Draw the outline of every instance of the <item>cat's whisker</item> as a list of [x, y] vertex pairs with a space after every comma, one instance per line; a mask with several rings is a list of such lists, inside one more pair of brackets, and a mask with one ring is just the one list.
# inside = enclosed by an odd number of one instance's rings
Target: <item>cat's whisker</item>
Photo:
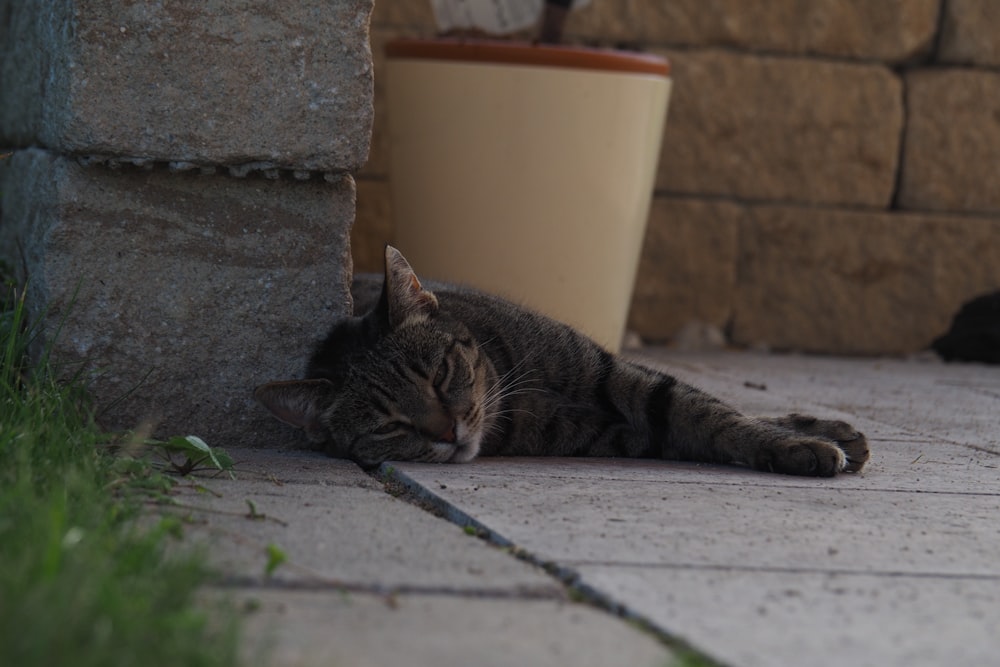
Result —
[[494, 384], [485, 394], [483, 400], [484, 404], [491, 406], [502, 400], [519, 394], [531, 392], [545, 392], [545, 388], [525, 386], [538, 380], [531, 376], [536, 372], [532, 369], [522, 373], [512, 379], [509, 379], [517, 370], [524, 360], [522, 360], [498, 379]]
[[506, 417], [511, 414], [519, 413], [523, 414], [534, 415], [535, 413], [533, 411], [525, 409], [510, 408], [508, 409], [502, 410], [491, 413], [491, 416], [499, 416]]

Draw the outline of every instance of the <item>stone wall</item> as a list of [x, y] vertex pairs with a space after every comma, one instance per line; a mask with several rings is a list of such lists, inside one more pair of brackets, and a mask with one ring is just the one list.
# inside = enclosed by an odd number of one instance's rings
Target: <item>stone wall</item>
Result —
[[[668, 341], [688, 322], [699, 321], [722, 328], [733, 344], [840, 354], [906, 354], [925, 348], [968, 298], [1000, 287], [1000, 125], [1000, 4], [991, 0], [776, 0], [769, 2], [682, 0], [596, 0], [570, 17], [567, 41], [663, 53], [673, 62], [674, 84], [655, 195], [629, 325], [650, 342]], [[359, 217], [354, 233], [356, 263], [363, 269], [377, 266], [377, 251], [391, 235], [383, 96], [378, 75], [384, 41], [394, 36], [430, 36], [435, 32], [428, 4], [381, 0], [374, 10], [372, 36], [376, 75], [376, 113], [373, 152], [358, 181]]]
[[333, 320], [351, 309], [348, 285], [352, 268], [348, 235], [356, 213], [353, 173], [367, 160], [372, 119], [372, 71], [367, 29], [373, 0], [307, 0], [278, 8], [265, 0], [222, 0], [212, 3], [123, 3], [112, 0], [0, 0], [0, 146], [13, 153], [0, 161], [0, 255], [27, 283], [32, 317], [41, 320], [57, 366], [66, 372], [86, 371], [105, 427], [133, 429], [147, 422], [160, 434], [199, 434], [213, 444], [262, 441], [284, 431], [251, 401], [255, 384], [301, 374], [309, 349]]

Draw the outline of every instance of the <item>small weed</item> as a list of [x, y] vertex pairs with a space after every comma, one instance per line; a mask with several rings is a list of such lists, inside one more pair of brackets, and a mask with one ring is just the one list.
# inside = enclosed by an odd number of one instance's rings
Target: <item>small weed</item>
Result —
[[269, 543], [266, 548], [267, 554], [267, 562], [265, 568], [265, 575], [269, 577], [273, 574], [276, 569], [287, 560], [287, 555], [282, 549], [273, 543]]
[[675, 655], [667, 667], [720, 667], [719, 663], [691, 649], [682, 649], [674, 648]]
[[470, 524], [463, 526], [463, 532], [467, 535], [483, 539], [488, 539], [490, 535], [489, 530]]
[[263, 520], [267, 516], [262, 513], [258, 512], [256, 505], [253, 501], [249, 499], [244, 499], [247, 505], [249, 510], [246, 517], [254, 520]]
[[109, 448], [118, 455], [119, 460], [135, 463], [135, 469], [150, 468], [154, 471], [184, 476], [197, 472], [208, 471], [227, 474], [233, 479], [233, 459], [221, 448], [210, 448], [203, 439], [194, 435], [172, 437], [166, 440], [149, 438], [133, 432], [127, 432], [110, 438], [108, 444]]
[[211, 448], [199, 436], [190, 435], [173, 437], [165, 441], [150, 439], [145, 439], [142, 443], [159, 453], [170, 469], [181, 475], [187, 475], [199, 470], [214, 470], [228, 473], [232, 479], [233, 462], [230, 456], [219, 448]]

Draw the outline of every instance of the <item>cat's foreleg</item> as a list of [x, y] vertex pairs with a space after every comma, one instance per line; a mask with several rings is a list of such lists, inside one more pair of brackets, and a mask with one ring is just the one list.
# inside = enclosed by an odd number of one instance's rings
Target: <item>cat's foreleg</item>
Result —
[[[650, 396], [650, 418], [656, 431], [661, 433], [662, 455], [666, 458], [747, 465], [755, 469], [796, 475], [831, 476], [839, 472], [860, 470], [867, 458], [867, 446], [864, 436], [842, 422], [828, 422], [801, 416], [761, 419], [746, 416], [717, 398], [665, 375], [653, 389]], [[664, 411], [657, 417], [654, 411], [655, 403]]]

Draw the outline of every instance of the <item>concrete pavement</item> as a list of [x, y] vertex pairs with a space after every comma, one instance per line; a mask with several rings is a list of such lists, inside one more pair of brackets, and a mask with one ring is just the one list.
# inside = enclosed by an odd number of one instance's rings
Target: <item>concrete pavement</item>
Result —
[[[382, 467], [382, 480], [368, 476], [349, 463], [295, 450], [249, 449], [231, 453], [238, 461], [237, 480], [201, 480], [212, 493], [188, 488], [180, 499], [202, 522], [192, 531], [205, 541], [226, 577], [225, 593], [249, 601], [247, 655], [269, 646], [266, 664], [411, 665], [666, 665], [676, 658], [670, 647], [686, 643], [712, 659], [735, 666], [830, 665], [979, 665], [995, 663], [1000, 646], [1000, 368], [897, 360], [860, 360], [723, 353], [692, 355], [645, 349], [639, 357], [757, 414], [801, 412], [850, 420], [870, 437], [873, 458], [863, 474], [827, 479], [790, 478], [725, 467], [642, 460], [550, 459], [486, 459], [463, 465], [396, 463]], [[275, 545], [289, 559], [266, 577], [267, 544]], [[467, 523], [490, 541], [468, 535]]]

